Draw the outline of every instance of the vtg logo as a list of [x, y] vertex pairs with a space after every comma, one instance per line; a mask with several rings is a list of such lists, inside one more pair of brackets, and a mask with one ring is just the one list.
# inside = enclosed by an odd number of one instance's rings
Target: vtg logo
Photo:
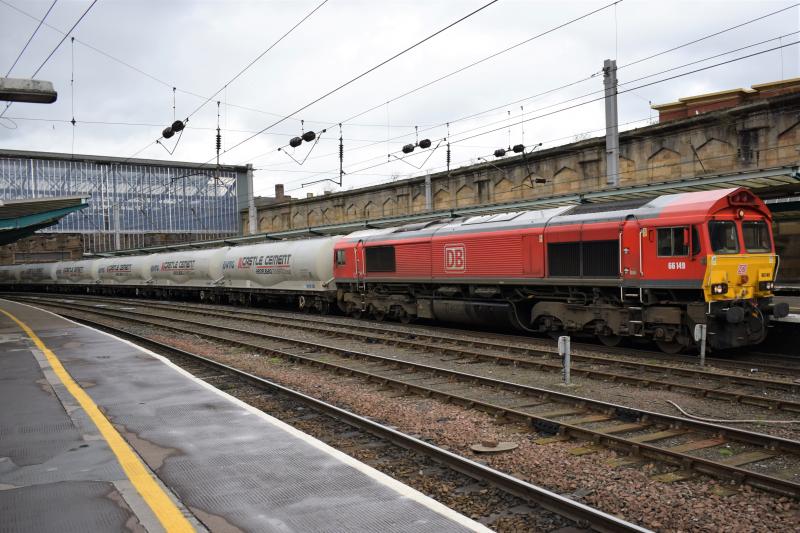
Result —
[[449, 245], [445, 245], [444, 250], [444, 270], [450, 272], [462, 272], [466, 270], [466, 250], [464, 244], [451, 244]]

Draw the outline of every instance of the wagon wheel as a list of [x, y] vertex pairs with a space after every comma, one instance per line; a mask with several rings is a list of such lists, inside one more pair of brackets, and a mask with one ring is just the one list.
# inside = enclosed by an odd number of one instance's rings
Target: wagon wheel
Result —
[[406, 312], [405, 309], [401, 309], [398, 313], [398, 320], [403, 324], [409, 324], [413, 321], [413, 317]]
[[381, 322], [385, 320], [386, 316], [386, 315], [385, 311], [377, 309], [373, 309], [373, 317], [376, 321]]
[[331, 306], [329, 301], [327, 300], [321, 300], [318, 307], [320, 314], [325, 315], [330, 314], [331, 310]]
[[597, 335], [597, 337], [603, 345], [610, 347], [614, 347], [619, 346], [622, 342], [623, 338], [621, 336], [613, 334], [608, 335]]
[[667, 341], [657, 340], [656, 344], [662, 352], [669, 354], [678, 354], [684, 350], [685, 346], [677, 341]]
[[362, 311], [361, 311], [360, 307], [357, 306], [351, 303], [348, 308], [348, 315], [355, 319], [360, 319], [362, 315]]

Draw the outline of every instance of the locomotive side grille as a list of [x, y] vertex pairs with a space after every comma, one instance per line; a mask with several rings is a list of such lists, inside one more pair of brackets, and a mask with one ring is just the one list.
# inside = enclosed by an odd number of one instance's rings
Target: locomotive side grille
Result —
[[366, 271], [369, 273], [374, 272], [395, 272], [396, 268], [395, 251], [394, 246], [375, 246], [365, 248]]
[[582, 265], [582, 275], [586, 277], [617, 277], [619, 274], [619, 242], [615, 240], [609, 241], [589, 241], [583, 242]]
[[580, 243], [548, 243], [548, 270], [550, 276], [561, 276], [576, 277], [580, 276], [581, 259], [580, 258]]
[[548, 243], [548, 266], [549, 276], [556, 277], [617, 277], [619, 273], [619, 243], [615, 240], [608, 241], [593, 241], [562, 243]]

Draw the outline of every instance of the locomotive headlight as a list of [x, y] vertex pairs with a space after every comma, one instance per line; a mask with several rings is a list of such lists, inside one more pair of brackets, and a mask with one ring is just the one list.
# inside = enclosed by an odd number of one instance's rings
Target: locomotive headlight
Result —
[[759, 282], [759, 290], [762, 291], [772, 291], [774, 288], [774, 282], [772, 281], [761, 281], [763, 282]]
[[720, 295], [724, 294], [728, 292], [728, 284], [726, 283], [720, 283], [718, 284], [712, 284], [711, 286], [711, 290], [712, 294], [716, 295]]

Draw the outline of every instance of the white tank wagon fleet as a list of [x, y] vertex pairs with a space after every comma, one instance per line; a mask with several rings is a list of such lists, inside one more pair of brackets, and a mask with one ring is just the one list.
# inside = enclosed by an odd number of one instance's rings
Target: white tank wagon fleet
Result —
[[251, 245], [129, 256], [121, 256], [88, 260], [6, 266], [0, 267], [0, 286], [39, 286], [51, 292], [74, 292], [80, 285], [93, 294], [124, 295], [161, 298], [198, 298], [204, 301], [252, 304], [271, 301], [292, 303], [299, 308], [327, 312], [336, 299], [332, 259], [334, 246], [341, 237], [326, 237], [291, 241], [281, 241]]

